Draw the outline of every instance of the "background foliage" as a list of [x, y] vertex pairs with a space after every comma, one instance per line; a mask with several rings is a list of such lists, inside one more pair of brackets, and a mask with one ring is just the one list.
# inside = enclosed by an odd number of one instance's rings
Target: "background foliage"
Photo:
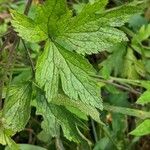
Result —
[[45, 1], [41, 0], [26, 1], [22, 0], [0, 0], [0, 145], [0, 149], [43, 150], [50, 149], [67, 150], [112, 150], [139, 149], [148, 150], [150, 147], [150, 114], [149, 110], [150, 94], [150, 59], [150, 23], [150, 14], [149, 1], [115, 0], [57, 0], [49, 0]]

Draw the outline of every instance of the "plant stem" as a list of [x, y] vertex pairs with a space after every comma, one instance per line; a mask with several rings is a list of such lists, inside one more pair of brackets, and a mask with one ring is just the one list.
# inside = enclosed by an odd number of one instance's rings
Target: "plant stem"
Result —
[[22, 42], [25, 49], [27, 53], [29, 61], [30, 61], [31, 66], [33, 74], [35, 74], [35, 69], [34, 64], [32, 60], [31, 55], [29, 50], [26, 46], [25, 42], [22, 38]]
[[109, 81], [101, 80], [101, 82], [102, 82], [113, 85], [114, 86], [118, 88], [123, 90], [128, 91], [136, 95], [140, 95], [142, 93], [138, 91], [137, 91], [132, 88], [129, 88], [120, 84], [118, 84], [108, 80]]
[[55, 140], [56, 150], [65, 150], [65, 149], [61, 140], [59, 137], [56, 137]]
[[92, 118], [91, 119], [92, 130], [93, 132], [94, 137], [96, 144], [98, 142], [98, 138], [95, 126], [95, 124]]
[[128, 28], [124, 26], [123, 25], [120, 29], [130, 36], [130, 37], [134, 37], [135, 35], [135, 33]]
[[104, 110], [106, 110], [110, 112], [120, 113], [126, 115], [137, 117], [143, 119], [145, 119], [150, 118], [150, 112], [148, 112], [136, 109], [126, 108], [127, 107], [114, 106], [107, 103], [104, 103]]
[[[11, 62], [15, 60], [12, 60], [13, 53], [20, 40], [20, 39], [17, 35], [17, 34], [13, 29], [12, 27], [8, 29], [7, 34], [8, 32], [7, 37], [5, 41], [0, 49], [0, 58], [2, 53], [2, 52], [9, 43], [9, 40], [10, 42], [12, 38], [13, 40], [13, 41], [12, 45], [10, 49], [10, 53], [8, 59], [8, 61], [4, 70], [5, 70], [4, 76], [3, 74], [0, 81], [0, 111], [2, 108], [2, 97], [3, 87], [5, 80], [5, 78], [8, 72], [8, 70], [10, 67], [8, 66], [12, 65], [10, 64], [14, 62]], [[30, 9], [32, 2], [32, 0], [28, 0], [24, 11], [24, 14], [27, 15]]]
[[[112, 85], [122, 90], [128, 91], [138, 96], [142, 93], [138, 91], [129, 86], [121, 85], [123, 84], [114, 83], [114, 81], [118, 81], [117, 79], [119, 78], [115, 78], [111, 77], [110, 78], [109, 80], [105, 80], [103, 77], [95, 75], [95, 76], [92, 77], [96, 78], [101, 82]], [[120, 81], [122, 80], [118, 80]]]
[[32, 0], [28, 0], [25, 8], [24, 13], [26, 15], [28, 15], [32, 2]]
[[101, 129], [103, 130], [106, 135], [110, 140], [114, 146], [115, 146], [116, 150], [120, 150], [120, 149], [117, 144], [115, 140], [113, 138], [106, 126], [107, 125], [100, 125]]

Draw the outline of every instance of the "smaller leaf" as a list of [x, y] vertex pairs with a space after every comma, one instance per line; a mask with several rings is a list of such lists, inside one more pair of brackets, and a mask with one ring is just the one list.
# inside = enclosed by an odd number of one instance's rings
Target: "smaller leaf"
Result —
[[138, 74], [135, 68], [135, 64], [137, 60], [134, 54], [132, 49], [130, 48], [127, 49], [127, 55], [126, 53], [124, 64], [124, 68], [122, 74], [122, 76], [127, 78], [130, 79], [135, 79], [139, 78]]
[[42, 123], [43, 133], [47, 134], [47, 137], [51, 138], [52, 137], [58, 137], [59, 135], [59, 127], [61, 126], [62, 129], [65, 137], [71, 141], [73, 141], [79, 143], [81, 140], [81, 138], [76, 128], [78, 126], [85, 128], [84, 127], [86, 128], [85, 124], [75, 115], [65, 108], [66, 107], [56, 105], [51, 103], [48, 103], [44, 96], [40, 91], [37, 98], [33, 103], [37, 110], [37, 114], [39, 114], [43, 116], [44, 120]]
[[[50, 141], [51, 139], [51, 138], [59, 136], [59, 126], [55, 117], [52, 112], [48, 106], [48, 104], [45, 99], [43, 95], [42, 96], [41, 92], [38, 92], [37, 94], [37, 98], [32, 103], [32, 105], [36, 107], [36, 113], [37, 115], [41, 115], [43, 116], [43, 120], [41, 124], [41, 128], [44, 129], [38, 134], [38, 138], [43, 141], [46, 142]], [[43, 137], [44, 135], [44, 139]]]
[[122, 43], [120, 43], [116, 45], [112, 48], [112, 54], [110, 54], [106, 60], [105, 60], [100, 64], [98, 65], [103, 68], [100, 70], [100, 74], [101, 72], [103, 76], [107, 78], [107, 76], [108, 78], [113, 71], [114, 75], [115, 76], [116, 76], [120, 74], [121, 74], [123, 66], [124, 57], [126, 50], [126, 44]]
[[147, 39], [150, 35], [150, 23], [149, 25], [145, 26], [147, 25], [143, 25], [140, 29], [139, 31], [135, 36], [132, 41], [134, 43], [139, 43]]
[[133, 15], [128, 22], [129, 23], [129, 27], [133, 29], [132, 30], [136, 32], [140, 29], [142, 25], [144, 25], [148, 24], [148, 20], [143, 16], [138, 14], [134, 15]]
[[[46, 150], [46, 149], [41, 147], [29, 144], [18, 144], [18, 145], [20, 149], [21, 150]], [[13, 150], [11, 148], [7, 147], [6, 146], [5, 150]]]
[[141, 136], [145, 135], [150, 134], [150, 119], [148, 119], [143, 122], [137, 127], [135, 127], [137, 128], [130, 133], [131, 134], [137, 136]]
[[81, 138], [77, 130], [77, 126], [79, 126], [83, 128], [86, 128], [87, 129], [84, 123], [77, 117], [69, 111], [66, 109], [64, 107], [51, 104], [50, 107], [53, 113], [57, 119], [58, 123], [61, 125], [64, 135], [68, 140], [76, 142], [76, 143], [80, 143], [82, 139]]
[[100, 22], [98, 23], [104, 23], [105, 25], [109, 25], [115, 27], [119, 27], [123, 25], [127, 22], [128, 22], [131, 16], [134, 16], [132, 15], [139, 13], [137, 14], [142, 13], [143, 5], [142, 3], [138, 5], [135, 3], [128, 3], [130, 4], [123, 5], [119, 7], [113, 8], [115, 9], [105, 10], [107, 11], [103, 14], [99, 14], [100, 18], [101, 17], [98, 21]]
[[138, 99], [136, 103], [139, 104], [143, 104], [141, 105], [146, 104], [150, 102], [150, 91], [148, 90], [144, 92]]
[[28, 121], [30, 116], [30, 103], [32, 91], [31, 89], [31, 85], [27, 83], [23, 84], [10, 87], [9, 94], [8, 93], [8, 98], [6, 98], [2, 114], [2, 116], [4, 119], [5, 124], [5, 128], [11, 129], [15, 132], [20, 131], [24, 128]]
[[8, 145], [9, 148], [11, 148], [11, 150], [19, 150], [19, 148], [15, 142], [11, 139], [11, 137], [13, 133], [11, 130], [7, 130], [1, 127], [0, 130], [0, 144], [4, 145]]

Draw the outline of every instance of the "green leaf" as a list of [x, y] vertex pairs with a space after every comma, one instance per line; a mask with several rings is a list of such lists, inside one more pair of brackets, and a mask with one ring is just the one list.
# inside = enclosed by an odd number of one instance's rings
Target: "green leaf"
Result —
[[108, 0], [97, 0], [94, 2], [90, 2], [84, 6], [81, 12], [75, 17], [74, 18], [75, 23], [78, 23], [74, 25], [77, 27], [83, 25], [83, 21], [84, 23], [84, 24], [94, 19], [95, 19], [95, 13], [98, 12], [103, 12], [108, 2]]
[[80, 119], [75, 116], [75, 115], [71, 113], [66, 109], [64, 107], [55, 105], [51, 105], [51, 109], [53, 113], [56, 117], [58, 121], [58, 122], [61, 126], [65, 137], [71, 141], [73, 141], [79, 143], [81, 142], [81, 137], [80, 137], [78, 132], [77, 130], [77, 126], [79, 126], [83, 128], [86, 128], [87, 129], [85, 125], [82, 123]]
[[112, 142], [111, 144], [108, 137], [105, 137], [103, 138], [96, 143], [93, 150], [105, 150], [109, 147], [110, 148], [111, 147], [112, 149], [113, 144], [112, 146]]
[[143, 25], [140, 29], [138, 33], [134, 35], [136, 36], [133, 37], [132, 43], [133, 41], [133, 44], [139, 43], [147, 39], [150, 35], [150, 24], [146, 25]]
[[65, 106], [66, 109], [70, 111], [70, 112], [74, 114], [78, 117], [83, 120], [88, 121], [88, 116], [77, 108], [69, 106]]
[[138, 79], [139, 77], [135, 67], [135, 65], [137, 61], [137, 60], [134, 54], [132, 49], [130, 48], [128, 48], [127, 51], [126, 55], [124, 59], [125, 59], [124, 62], [124, 66], [122, 74], [122, 76], [127, 78], [130, 79]]
[[60, 76], [62, 88], [65, 94], [69, 96], [71, 99], [76, 100], [80, 99], [82, 102], [96, 107], [102, 109], [102, 103], [101, 99], [99, 95], [99, 87], [96, 83], [89, 75], [95, 74], [94, 73], [92, 66], [81, 56], [75, 53], [68, 51], [56, 43], [50, 42], [52, 41], [47, 41], [44, 52], [43, 52], [42, 56], [38, 60], [36, 68], [37, 68], [36, 73], [36, 80], [41, 87], [44, 87], [45, 93], [46, 91], [46, 97], [50, 103], [53, 98], [57, 97], [58, 93], [59, 78]]
[[[88, 54], [97, 53], [100, 51], [106, 51], [110, 49], [115, 43], [118, 43], [123, 41], [127, 41], [127, 38], [125, 34], [121, 31], [115, 28], [114, 28], [106, 26], [102, 27], [99, 27], [95, 29], [90, 29], [89, 27], [85, 27], [84, 29], [78, 29], [78, 27], [71, 27], [73, 28], [69, 31], [65, 33], [62, 33], [62, 35], [59, 35], [56, 40], [59, 44], [63, 45], [66, 49], [71, 50], [84, 55], [85, 53]], [[83, 24], [82, 28], [85, 26]], [[92, 28], [92, 25], [91, 26]]]
[[[38, 7], [38, 12], [35, 16], [34, 21], [22, 15], [17, 14], [19, 13], [13, 13], [14, 18], [13, 25], [23, 38], [29, 41], [33, 42], [33, 41], [37, 42], [37, 41], [46, 39], [48, 37], [58, 42], [62, 46], [68, 50], [72, 50], [82, 54], [89, 54], [96, 53], [100, 51], [110, 50], [108, 49], [114, 44], [123, 41], [127, 41], [126, 35], [121, 31], [115, 28], [114, 27], [123, 25], [128, 19], [131, 15], [141, 10], [141, 7], [135, 6], [130, 4], [118, 8], [105, 11], [105, 7], [108, 1], [106, 0], [98, 0], [93, 3], [90, 3], [85, 6], [79, 15], [72, 17], [72, 13], [68, 9], [65, 0], [61, 1], [62, 0], [47, 0], [44, 5]], [[31, 38], [30, 31], [23, 28], [26, 27], [26, 23], [29, 29], [33, 29], [33, 26], [36, 26], [32, 33], [35, 33], [35, 38]], [[41, 36], [40, 38], [35, 32], [40, 32]], [[50, 11], [52, 13], [46, 13]], [[15, 17], [15, 15], [21, 17]], [[47, 36], [44, 35], [47, 34]]]
[[150, 134], [150, 119], [148, 119], [143, 122], [137, 127], [135, 127], [137, 128], [130, 133], [131, 134], [137, 136], [141, 136], [145, 135]]
[[36, 8], [36, 13], [34, 18], [33, 19], [37, 25], [38, 23], [39, 25], [49, 36], [53, 36], [58, 32], [59, 28], [63, 28], [60, 26], [64, 26], [64, 24], [62, 24], [60, 25], [61, 20], [65, 19], [65, 17], [67, 17], [68, 14], [69, 20], [72, 14], [71, 12], [71, 15], [67, 6], [66, 0], [47, 0], [43, 3], [45, 4], [39, 4]]
[[146, 104], [150, 102], [150, 91], [148, 90], [144, 92], [138, 99], [136, 103], [139, 104], [143, 104], [141, 105]]
[[73, 114], [66, 109], [64, 107], [55, 105], [51, 103], [48, 103], [44, 96], [39, 94], [39, 95], [33, 105], [35, 106], [37, 110], [37, 114], [39, 114], [43, 116], [44, 120], [42, 124], [42, 128], [43, 128], [45, 134], [50, 134], [51, 137], [58, 137], [59, 135], [59, 130], [58, 132], [59, 126], [61, 126], [65, 137], [70, 140], [76, 142], [80, 142], [81, 138], [78, 133], [78, 132], [76, 128], [77, 126], [84, 127], [86, 126], [81, 122], [79, 118], [78, 118]]
[[31, 96], [32, 92], [31, 85], [27, 83], [24, 84], [12, 86], [10, 87], [9, 92], [8, 98], [6, 98], [2, 114], [2, 116], [4, 120], [5, 124], [5, 128], [10, 129], [11, 129], [15, 132], [19, 132], [19, 131], [23, 130], [29, 119], [30, 115], [30, 106]]
[[[99, 113], [96, 109], [79, 101], [73, 101], [71, 100], [67, 97], [63, 95], [57, 95], [59, 96], [51, 101], [51, 102], [57, 105], [61, 105], [67, 108], [70, 107], [70, 109], [71, 109], [75, 108], [79, 110], [85, 114], [91, 116], [95, 121], [100, 122]], [[80, 117], [79, 115], [78, 117]]]
[[137, 32], [141, 27], [142, 26], [148, 24], [148, 20], [143, 16], [139, 14], [135, 14], [137, 15], [133, 15], [128, 22], [129, 23], [129, 27], [132, 28], [133, 31]]
[[150, 49], [149, 47], [144, 44], [143, 45], [143, 41], [147, 40], [149, 38], [150, 34], [150, 24], [146, 25], [143, 25], [136, 34], [135, 33], [132, 39], [132, 46], [136, 52], [137, 52], [141, 55], [144, 55], [145, 57], [149, 57], [150, 55], [149, 51]]
[[42, 28], [31, 19], [26, 16], [15, 11], [13, 11], [11, 12], [13, 19], [14, 20], [12, 22], [13, 26], [19, 34], [19, 36], [20, 36], [27, 41], [33, 42], [37, 42], [45, 40], [48, 38], [47, 34], [44, 32]]
[[109, 77], [112, 72], [115, 73], [112, 75], [116, 76], [122, 73], [122, 70], [124, 61], [124, 57], [126, 50], [126, 45], [123, 43], [119, 43], [121, 44], [118, 44], [112, 48], [112, 54], [108, 56], [109, 57], [100, 64], [98, 65], [103, 68], [99, 71], [103, 74], [102, 75], [107, 77], [109, 74]]
[[11, 148], [11, 150], [19, 150], [18, 146], [17, 145], [11, 138], [11, 137], [13, 133], [12, 131], [5, 129], [1, 127], [0, 128], [0, 144], [5, 145], [9, 145], [7, 146]]
[[[41, 147], [29, 144], [18, 144], [18, 145], [20, 149], [21, 150], [46, 150], [46, 149]], [[11, 148], [7, 147], [6, 146], [5, 150], [13, 150]]]
[[[101, 6], [105, 7], [107, 1], [98, 1], [92, 5], [88, 4], [81, 12], [80, 14], [75, 17], [70, 21], [68, 25], [60, 34], [56, 39], [58, 43], [62, 45], [67, 49], [73, 50], [79, 52], [77, 53], [86, 54], [84, 53], [89, 54], [96, 53], [100, 51], [104, 51], [107, 50], [107, 51], [116, 43], [117, 43], [128, 40], [125, 34], [121, 31], [113, 27], [118, 27], [122, 26], [125, 22], [127, 22], [131, 15], [140, 11], [141, 7], [132, 6], [131, 4], [127, 5], [114, 9], [106, 11], [100, 11], [99, 14], [95, 14], [98, 10], [98, 3], [102, 4]], [[99, 7], [99, 11], [100, 9], [102, 7]], [[105, 3], [105, 5], [103, 4], [101, 3]]]
[[107, 10], [106, 11], [104, 14], [99, 14], [100, 20], [99, 18], [98, 23], [102, 23], [106, 25], [109, 25], [113, 27], [119, 27], [123, 25], [127, 22], [128, 22], [131, 16], [134, 16], [132, 15], [139, 13], [137, 14], [142, 13], [143, 6], [140, 3], [139, 5], [135, 3], [130, 3], [122, 6]]
[[[57, 121], [57, 120], [49, 107], [49, 105], [44, 97], [44, 96], [39, 93], [37, 93], [37, 97], [35, 101], [33, 101], [33, 106], [37, 107], [36, 108], [36, 114], [38, 115], [42, 115], [44, 120], [41, 124], [41, 126], [43, 130], [38, 135], [39, 139], [46, 142], [50, 141], [52, 137], [56, 137], [59, 136], [59, 125]], [[44, 139], [43, 137], [44, 135]]]
[[[46, 0], [43, 5], [37, 6], [36, 13], [32, 19], [20, 14], [16, 12], [13, 12], [13, 20], [12, 24], [23, 39], [32, 42], [46, 41], [46, 45], [42, 54], [37, 61], [35, 78], [40, 88], [44, 89], [45, 93], [37, 98], [34, 105], [37, 110], [37, 114], [42, 115], [44, 120], [42, 123], [43, 130], [40, 134], [40, 136], [46, 135], [46, 141], [53, 137], [59, 136], [59, 127], [61, 126], [64, 134], [68, 139], [76, 142], [80, 142], [80, 137], [78, 134], [77, 127], [84, 126], [79, 117], [76, 110], [80, 110], [77, 112], [83, 112], [98, 121], [98, 113], [93, 107], [102, 109], [102, 101], [100, 97], [100, 90], [98, 85], [91, 76], [95, 74], [95, 72], [93, 68], [87, 60], [79, 54], [90, 54], [105, 51], [109, 51], [112, 46], [116, 43], [128, 40], [124, 32], [114, 27], [120, 27], [127, 21], [131, 14], [136, 13], [139, 8], [135, 6], [128, 5], [109, 10], [105, 10], [105, 6], [107, 5], [107, 0], [97, 0], [93, 3], [87, 4], [79, 14], [73, 17], [73, 13], [68, 8], [65, 0]], [[57, 104], [52, 103], [59, 95], [63, 91], [65, 95], [69, 97], [67, 101]], [[91, 108], [92, 112], [88, 112], [87, 108]]]
[[125, 107], [114, 106], [106, 103], [104, 103], [104, 110], [106, 110], [110, 112], [118, 113], [126, 115], [138, 117], [138, 118], [145, 119], [150, 118], [150, 112], [140, 110], [136, 109], [133, 109]]

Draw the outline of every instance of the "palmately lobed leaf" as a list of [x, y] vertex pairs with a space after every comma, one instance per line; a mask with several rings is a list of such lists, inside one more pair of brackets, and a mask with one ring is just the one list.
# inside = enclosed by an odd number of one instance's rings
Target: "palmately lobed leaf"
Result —
[[[79, 14], [74, 17], [66, 4], [66, 0], [46, 0], [43, 5], [37, 6], [35, 18], [31, 18], [14, 11], [12, 13], [13, 20], [12, 25], [22, 38], [30, 42], [35, 42], [46, 41], [44, 51], [37, 61], [35, 77], [36, 81], [41, 89], [44, 89], [46, 95], [40, 95], [35, 101], [35, 106], [37, 110], [37, 114], [42, 115], [44, 120], [42, 124], [43, 131], [39, 135], [47, 134], [47, 141], [52, 137], [56, 137], [59, 133], [60, 125], [66, 138], [75, 142], [79, 142], [80, 137], [76, 129], [79, 126], [84, 126], [77, 114], [69, 111], [68, 107], [77, 109], [85, 114], [90, 116], [97, 121], [99, 121], [98, 113], [95, 108], [104, 109], [100, 95], [100, 89], [98, 85], [91, 76], [95, 74], [93, 67], [90, 64], [82, 55], [97, 53], [103, 51], [108, 51], [110, 47], [116, 43], [128, 40], [125, 34], [120, 30], [118, 28], [128, 21], [129, 17], [138, 11], [139, 11], [139, 7], [131, 5], [127, 5], [117, 8], [109, 10], [105, 10], [108, 0], [96, 0], [95, 3], [87, 4]], [[4, 113], [3, 115], [7, 122], [8, 126], [16, 131], [23, 129], [28, 120], [30, 111], [30, 107], [31, 87], [27, 88], [23, 87], [15, 88], [13, 93], [8, 100], [4, 108]], [[60, 91], [70, 98], [63, 101], [58, 101]], [[25, 114], [19, 113], [23, 111], [27, 113]], [[91, 108], [91, 112], [87, 111]], [[53, 102], [55, 98], [57, 101]], [[12, 117], [15, 115], [14, 120]]]
[[57, 97], [58, 93], [59, 77], [61, 81], [62, 88], [65, 94], [69, 96], [70, 98], [75, 100], [79, 100], [79, 99], [85, 103], [98, 108], [102, 109], [102, 102], [100, 96], [100, 92], [99, 87], [96, 83], [90, 76], [90, 75], [94, 74], [94, 72], [92, 66], [81, 56], [77, 54], [70, 51], [68, 51], [56, 43], [50, 42], [52, 41], [47, 41], [44, 52], [43, 53], [39, 59], [37, 65], [36, 76], [36, 80], [42, 88], [43, 86], [46, 93], [46, 97], [49, 101], [50, 102], [53, 98]]
[[74, 51], [82, 55], [96, 53], [107, 50], [116, 43], [123, 41], [127, 41], [127, 37], [123, 32], [118, 29], [113, 27], [123, 25], [132, 14], [138, 12], [140, 7], [131, 5], [131, 4], [109, 10], [105, 10], [108, 1], [104, 0], [100, 1], [98, 0], [91, 4], [87, 4], [83, 9], [79, 15], [72, 17], [72, 13], [70, 12], [68, 8], [65, 0], [61, 1], [62, 0], [47, 0], [43, 5], [37, 6], [38, 10], [38, 14], [35, 16], [34, 20], [27, 17], [16, 12], [12, 12], [13, 19], [12, 23], [19, 35], [28, 41], [33, 42], [38, 42], [43, 40], [47, 40], [44, 51], [42, 55], [38, 60], [36, 67], [36, 80], [41, 87], [45, 90], [49, 102], [58, 95], [59, 81], [61, 81], [61, 85], [64, 92], [71, 99], [76, 100], [80, 100], [85, 103], [92, 106], [102, 109], [102, 102], [100, 97], [99, 88], [95, 81], [89, 76], [95, 73], [91, 70], [93, 70], [88, 61], [79, 55], [73, 52]]
[[[37, 13], [38, 13], [32, 21], [24, 17], [20, 18], [14, 17], [14, 21], [12, 23], [13, 25], [20, 34], [20, 36], [27, 40], [27, 41], [36, 42], [40, 40], [38, 35], [41, 35], [41, 41], [48, 37], [57, 41], [63, 46], [69, 50], [73, 50], [81, 54], [90, 54], [108, 50], [114, 44], [123, 41], [127, 41], [126, 35], [121, 31], [113, 27], [118, 27], [122, 26], [126, 22], [127, 22], [131, 15], [141, 11], [141, 5], [137, 6], [132, 4], [128, 4], [114, 9], [106, 10], [104, 9], [107, 4], [107, 0], [99, 0], [94, 3], [86, 5], [81, 12], [81, 13], [74, 17], [72, 17], [72, 14], [67, 7], [66, 1], [64, 0], [63, 1], [59, 0], [58, 1], [52, 0], [49, 1], [47, 0], [44, 5], [39, 5]], [[35, 32], [32, 31], [35, 25]], [[43, 30], [47, 37], [43, 35]], [[25, 22], [24, 24], [23, 18], [25, 18]], [[31, 24], [25, 23], [29, 21]], [[13, 17], [14, 15], [18, 13], [13, 13]], [[35, 33], [36, 32], [39, 33], [36, 35]], [[31, 35], [32, 35], [35, 34], [35, 37]], [[24, 36], [23, 34], [24, 31]]]
[[[129, 20], [130, 16], [131, 16], [136, 13], [138, 13], [142, 10], [141, 4], [140, 6], [136, 6], [132, 4], [125, 5], [114, 9], [99, 11], [98, 15], [96, 12], [102, 7], [103, 9], [107, 3], [106, 0], [105, 4], [98, 8], [99, 5], [96, 3], [100, 3], [100, 1], [99, 1], [91, 5], [89, 4], [83, 8], [83, 9], [80, 14], [72, 18], [67, 27], [64, 28], [56, 40], [62, 44], [62, 45], [68, 49], [76, 51], [76, 52], [85, 55], [83, 54], [88, 54], [97, 53], [103, 51], [109, 51], [109, 50], [114, 44], [119, 43], [123, 41], [128, 41], [128, 39], [125, 34], [120, 30], [119, 30], [114, 27], [119, 27], [123, 25]], [[101, 1], [102, 4], [104, 1]]]

